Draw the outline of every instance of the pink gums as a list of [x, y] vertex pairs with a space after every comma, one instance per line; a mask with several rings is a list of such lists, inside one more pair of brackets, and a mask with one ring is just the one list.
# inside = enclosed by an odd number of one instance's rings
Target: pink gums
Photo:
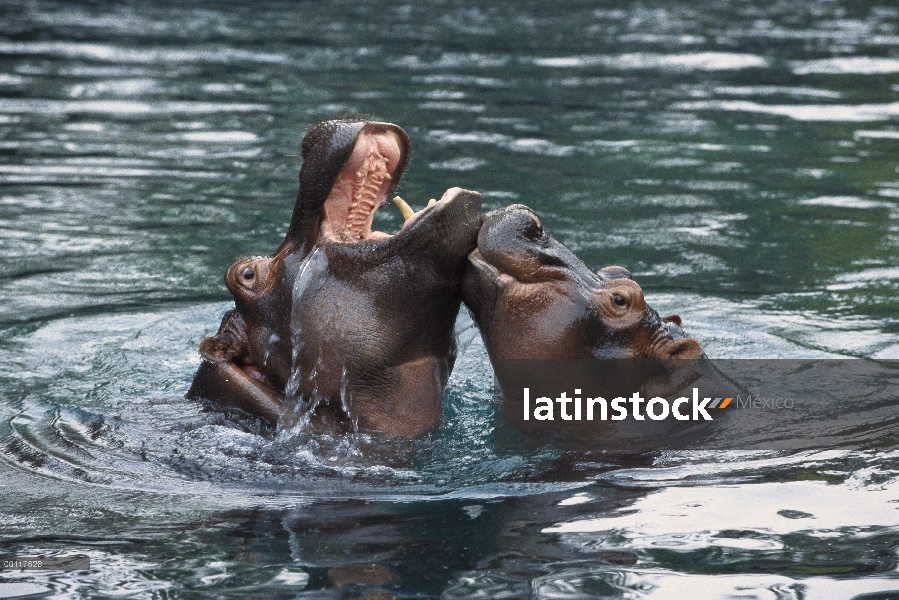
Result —
[[377, 209], [386, 202], [392, 176], [397, 169], [401, 154], [398, 137], [392, 132], [364, 132], [357, 139], [354, 150], [334, 184], [324, 206], [323, 212], [322, 235], [338, 242], [353, 242], [367, 239], [372, 234], [371, 227], [373, 216]]

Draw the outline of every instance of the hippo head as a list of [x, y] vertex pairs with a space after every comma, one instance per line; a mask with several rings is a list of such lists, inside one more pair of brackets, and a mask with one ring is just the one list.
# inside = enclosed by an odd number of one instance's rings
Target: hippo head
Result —
[[645, 303], [643, 292], [623, 267], [606, 267], [595, 273], [545, 230], [536, 214], [526, 206], [514, 205], [487, 213], [478, 237], [478, 247], [470, 255], [464, 278], [463, 299], [479, 325], [491, 360], [515, 359], [650, 358], [666, 360], [698, 358], [703, 352], [698, 341], [684, 336], [680, 328], [680, 316], [673, 315], [663, 318]]
[[407, 134], [397, 125], [355, 119], [326, 120], [314, 126], [304, 137], [301, 151], [303, 162], [299, 177], [300, 188], [290, 226], [284, 242], [276, 254], [286, 253], [301, 257], [306, 255], [321, 236], [343, 242], [363, 241], [372, 237], [372, 221], [374, 214], [387, 200], [397, 186], [411, 155], [411, 143]]
[[287, 400], [300, 399], [336, 420], [395, 435], [416, 435], [432, 427], [440, 417], [440, 396], [455, 355], [453, 326], [461, 300], [461, 282], [467, 255], [474, 249], [480, 224], [480, 195], [456, 188], [447, 191], [439, 201], [407, 218], [402, 229], [395, 235], [372, 231], [372, 217], [394, 191], [410, 156], [410, 138], [396, 125], [350, 120], [320, 122], [303, 139], [299, 194], [285, 240], [273, 255], [241, 258], [228, 268], [224, 280], [235, 301], [235, 308], [226, 314], [216, 335], [202, 340], [199, 351], [205, 360], [189, 394], [255, 412], [277, 422]]

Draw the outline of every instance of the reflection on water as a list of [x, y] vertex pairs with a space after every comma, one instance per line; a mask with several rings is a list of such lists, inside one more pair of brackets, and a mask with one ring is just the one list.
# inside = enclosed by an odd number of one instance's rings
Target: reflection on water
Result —
[[[895, 453], [675, 453], [619, 459], [542, 448], [502, 451], [492, 447], [492, 375], [483, 346], [467, 314], [458, 323], [461, 353], [445, 397], [444, 420], [427, 441], [388, 442], [365, 435], [313, 439], [204, 409], [182, 399], [199, 360], [196, 343], [215, 329], [230, 300], [220, 278], [235, 257], [270, 253], [281, 241], [293, 207], [302, 133], [318, 119], [353, 111], [400, 124], [413, 138], [414, 158], [398, 192], [417, 206], [453, 185], [482, 191], [486, 209], [521, 201], [536, 209], [548, 229], [594, 268], [619, 263], [632, 271], [660, 313], [678, 312], [712, 357], [899, 357], [897, 200], [899, 196], [899, 9], [889, 2], [655, 3], [468, 3], [261, 3], [92, 5], [43, 0], [0, 5], [0, 384], [0, 543], [5, 554], [88, 554], [92, 572], [2, 572], [0, 596], [45, 592], [48, 597], [146, 596], [349, 597], [387, 593], [430, 597], [827, 598], [896, 594], [897, 466]], [[395, 232], [402, 219], [387, 208], [377, 214], [375, 228]]]

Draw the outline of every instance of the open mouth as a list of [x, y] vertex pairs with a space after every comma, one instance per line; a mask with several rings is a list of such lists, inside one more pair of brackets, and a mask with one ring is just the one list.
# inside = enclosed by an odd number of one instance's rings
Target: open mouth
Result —
[[[400, 138], [393, 130], [374, 130], [360, 132], [352, 153], [337, 178], [324, 204], [324, 217], [321, 229], [323, 237], [341, 243], [349, 243], [391, 237], [387, 233], [371, 230], [375, 212], [386, 203], [390, 194], [396, 187], [406, 161]], [[404, 217], [404, 227], [414, 221], [418, 214], [397, 196], [394, 200]], [[437, 200], [432, 200], [427, 206], [433, 205]]]

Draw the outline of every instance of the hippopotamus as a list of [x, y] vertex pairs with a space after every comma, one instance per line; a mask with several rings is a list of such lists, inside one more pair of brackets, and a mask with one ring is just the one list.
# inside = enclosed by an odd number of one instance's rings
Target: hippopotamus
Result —
[[481, 215], [480, 194], [458, 188], [449, 189], [438, 201], [409, 217], [396, 235], [372, 231], [372, 217], [394, 191], [410, 158], [411, 144], [405, 132], [397, 125], [354, 119], [328, 120], [313, 127], [303, 138], [299, 193], [285, 240], [271, 256], [244, 257], [229, 266], [224, 280], [236, 304], [224, 317], [217, 334], [200, 341], [202, 362], [187, 396], [239, 408], [276, 423], [288, 409], [327, 427], [376, 431], [391, 436], [416, 437], [430, 430], [442, 417], [441, 395], [455, 359], [454, 323], [461, 303], [461, 283], [467, 255], [475, 248]]
[[616, 359], [645, 358], [666, 360], [699, 358], [702, 348], [698, 341], [685, 335], [680, 328], [681, 318], [675, 314], [662, 317], [645, 302], [642, 290], [625, 268], [616, 266], [605, 267], [594, 272], [545, 230], [538, 216], [525, 205], [512, 205], [486, 214], [479, 233], [477, 247], [469, 256], [464, 278], [463, 297], [481, 331], [491, 360], [518, 359]]
[[639, 392], [643, 398], [673, 398], [688, 395], [694, 387], [705, 395], [726, 397], [746, 393], [745, 389], [722, 372], [706, 356], [699, 341], [684, 334], [679, 314], [661, 315], [646, 304], [642, 290], [623, 266], [609, 266], [593, 271], [544, 229], [539, 217], [525, 205], [513, 205], [485, 214], [475, 250], [469, 256], [463, 282], [463, 298], [480, 330], [503, 396], [503, 410], [507, 421], [526, 432], [568, 432], [575, 440], [588, 438], [613, 450], [648, 451], [665, 445], [675, 447], [694, 442], [708, 430], [683, 425], [679, 420], [658, 421], [651, 419], [587, 423], [569, 415], [545, 421], [524, 418], [526, 386], [532, 398], [555, 397], [561, 392], [596, 395], [610, 399]]

